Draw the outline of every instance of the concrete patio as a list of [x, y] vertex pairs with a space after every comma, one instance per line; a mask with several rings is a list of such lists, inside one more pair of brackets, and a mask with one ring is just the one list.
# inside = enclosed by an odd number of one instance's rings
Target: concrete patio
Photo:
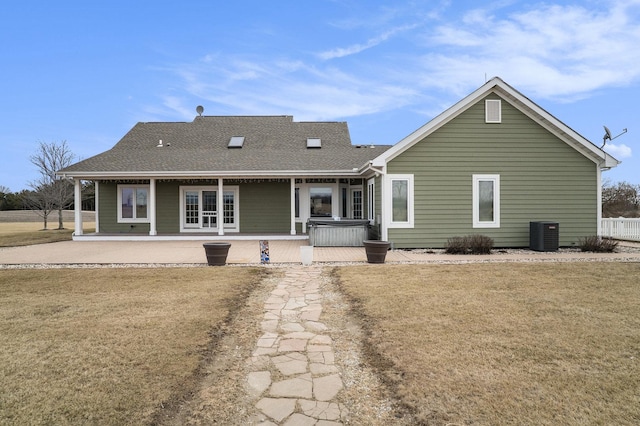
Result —
[[[0, 265], [20, 265], [53, 264], [59, 265], [78, 264], [207, 264], [202, 241], [71, 241], [20, 247], [0, 248]], [[496, 250], [490, 255], [451, 255], [423, 250], [392, 250], [387, 253], [386, 263], [453, 263], [537, 260], [554, 261], [589, 260], [616, 261], [640, 261], [640, 244], [621, 242], [621, 246], [634, 247], [617, 253], [582, 253], [576, 250], [561, 250], [557, 252], [538, 252], [526, 250]], [[313, 263], [367, 263], [364, 247], [313, 247]], [[301, 246], [306, 246], [308, 242], [297, 240], [275, 240], [269, 242], [270, 254], [270, 264], [301, 264]], [[227, 261], [230, 265], [260, 264], [260, 241], [247, 241], [232, 241]]]

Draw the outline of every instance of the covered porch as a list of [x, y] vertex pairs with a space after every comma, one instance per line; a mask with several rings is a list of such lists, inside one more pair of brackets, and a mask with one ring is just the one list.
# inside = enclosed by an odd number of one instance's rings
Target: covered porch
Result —
[[219, 176], [208, 178], [171, 177], [140, 179], [127, 178], [91, 179], [95, 184], [95, 232], [85, 233], [81, 209], [83, 179], [75, 177], [75, 227], [74, 240], [90, 241], [109, 240], [118, 241], [237, 240], [309, 240], [307, 225], [309, 220], [343, 220], [347, 219], [368, 220], [365, 179], [353, 176], [240, 178]]

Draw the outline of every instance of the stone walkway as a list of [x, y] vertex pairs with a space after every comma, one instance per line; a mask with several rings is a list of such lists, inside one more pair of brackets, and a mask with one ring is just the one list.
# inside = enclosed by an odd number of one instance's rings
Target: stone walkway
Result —
[[340, 372], [335, 362], [332, 338], [328, 334], [327, 326], [321, 321], [323, 297], [320, 287], [320, 276], [322, 271], [320, 267], [288, 268], [285, 275], [269, 296], [264, 305], [264, 316], [261, 326], [262, 332], [249, 363], [248, 385], [255, 399], [255, 407], [263, 414], [255, 423], [263, 425], [283, 425], [290, 426], [315, 425], [319, 426], [342, 425], [348, 414], [346, 407], [336, 401], [336, 397], [344, 387]]

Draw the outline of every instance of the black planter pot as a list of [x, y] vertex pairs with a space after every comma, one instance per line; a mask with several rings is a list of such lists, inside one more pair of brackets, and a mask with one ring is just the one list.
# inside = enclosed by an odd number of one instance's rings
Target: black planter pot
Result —
[[229, 249], [232, 244], [225, 242], [211, 242], [209, 243], [204, 243], [203, 246], [205, 250], [208, 266], [225, 266]]
[[391, 243], [387, 241], [371, 240], [364, 240], [363, 243], [367, 257], [368, 263], [384, 263], [385, 261], [386, 255], [390, 247]]

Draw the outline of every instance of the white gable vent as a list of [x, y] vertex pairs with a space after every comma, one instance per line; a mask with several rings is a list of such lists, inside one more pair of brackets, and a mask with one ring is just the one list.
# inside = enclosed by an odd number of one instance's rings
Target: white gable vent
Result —
[[321, 148], [321, 139], [319, 138], [307, 138], [307, 148]]
[[491, 99], [487, 99], [485, 102], [485, 119], [486, 123], [501, 123], [501, 100]]
[[242, 148], [245, 140], [245, 136], [235, 136], [230, 138], [230, 140], [228, 144], [228, 148]]

